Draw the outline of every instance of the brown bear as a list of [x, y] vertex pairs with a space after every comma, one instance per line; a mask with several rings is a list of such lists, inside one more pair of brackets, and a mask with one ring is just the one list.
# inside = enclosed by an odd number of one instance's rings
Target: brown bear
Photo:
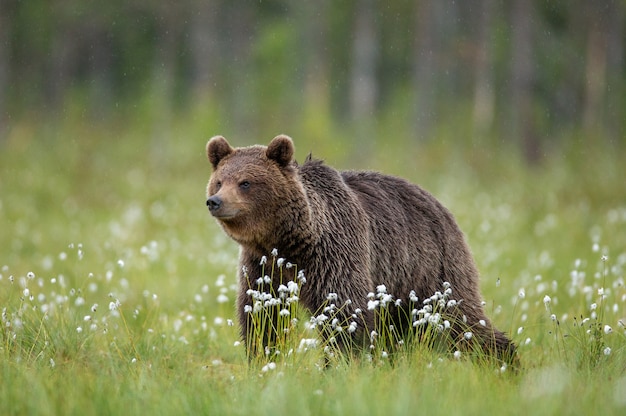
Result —
[[449, 320], [439, 322], [439, 328], [447, 329], [456, 348], [470, 344], [484, 352], [485, 356], [495, 358], [509, 364], [516, 361], [516, 347], [504, 334], [493, 327], [484, 312], [478, 286], [479, 274], [463, 235], [450, 212], [429, 193], [404, 179], [369, 171], [338, 171], [309, 156], [301, 166], [293, 159], [294, 145], [289, 137], [279, 134], [266, 147], [258, 145], [234, 149], [222, 136], [213, 137], [207, 144], [207, 155], [213, 169], [208, 185], [207, 207], [226, 233], [240, 245], [240, 291], [238, 299], [238, 314], [244, 340], [248, 334], [250, 295], [250, 278], [261, 277], [261, 259], [274, 250], [304, 270], [306, 281], [300, 293], [300, 303], [313, 313], [318, 313], [328, 302], [330, 293], [346, 319], [359, 317], [351, 322], [358, 330], [350, 331], [350, 339], [356, 343], [367, 342], [375, 323], [375, 307], [385, 294], [393, 295], [394, 301], [387, 306], [393, 313], [395, 329], [405, 334], [433, 320], [437, 304], [444, 307]]

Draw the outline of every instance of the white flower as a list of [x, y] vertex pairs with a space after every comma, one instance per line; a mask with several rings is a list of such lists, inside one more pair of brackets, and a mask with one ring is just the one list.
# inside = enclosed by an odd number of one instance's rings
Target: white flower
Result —
[[274, 257], [276, 257], [278, 253], [277, 249], [275, 247], [273, 250], [272, 248], [271, 255]]
[[544, 306], [545, 304], [547, 308], [551, 301], [551, 297], [547, 295], [545, 295], [543, 299]]
[[285, 261], [285, 259], [283, 258], [278, 258], [277, 261], [277, 265], [280, 269], [281, 268]]
[[612, 350], [611, 349], [610, 347], [605, 347], [603, 351], [604, 355], [608, 356], [609, 355], [610, 355]]
[[262, 256], [260, 261], [260, 265], [265, 265], [267, 261], [267, 257], [266, 256]]
[[480, 321], [479, 319], [479, 324], [484, 327], [486, 326], [486, 321], [482, 319]]
[[333, 302], [337, 301], [338, 299], [338, 295], [336, 293], [332, 293], [332, 292], [327, 295], [327, 300]]
[[288, 316], [290, 315], [290, 311], [287, 309], [283, 309], [279, 312], [280, 316]]
[[382, 285], [378, 285], [376, 289], [377, 289], [377, 293], [387, 293], [387, 291], [386, 286], [381, 284]]
[[471, 332], [465, 332], [464, 334], [464, 338], [467, 340], [469, 340], [473, 337], [473, 333]]
[[224, 294], [219, 294], [217, 298], [217, 302], [219, 303], [223, 303], [228, 302], [228, 297]]
[[369, 300], [367, 306], [368, 310], [373, 310], [379, 305], [379, 301], [377, 300]]
[[605, 325], [604, 328], [604, 333], [607, 334], [611, 333], [612, 331], [612, 330], [611, 326], [607, 325]]
[[456, 350], [453, 355], [456, 360], [457, 358], [457, 360], [461, 358], [461, 352], [458, 350]]
[[248, 305], [244, 305], [244, 313], [251, 313], [253, 309], [252, 306]]
[[518, 294], [519, 298], [523, 299], [524, 297], [525, 299], [525, 291], [522, 287], [522, 289], [520, 289]]

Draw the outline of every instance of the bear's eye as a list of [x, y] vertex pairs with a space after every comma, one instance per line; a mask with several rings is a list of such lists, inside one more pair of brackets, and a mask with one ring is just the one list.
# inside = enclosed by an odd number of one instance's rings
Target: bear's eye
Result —
[[240, 188], [245, 190], [249, 188], [250, 186], [251, 185], [249, 181], [242, 181], [239, 185]]
[[220, 189], [222, 185], [221, 181], [217, 181], [215, 185], [216, 190], [219, 190]]

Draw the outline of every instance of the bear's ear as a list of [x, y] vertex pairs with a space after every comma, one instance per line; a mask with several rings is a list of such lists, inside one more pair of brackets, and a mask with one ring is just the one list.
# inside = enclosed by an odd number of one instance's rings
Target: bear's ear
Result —
[[287, 166], [291, 162], [294, 153], [294, 149], [293, 142], [291, 138], [285, 135], [279, 135], [274, 138], [270, 143], [267, 148], [266, 155], [268, 159], [276, 161], [281, 167]]
[[209, 140], [206, 146], [207, 155], [210, 162], [213, 168], [216, 169], [220, 161], [234, 151], [233, 149], [229, 144], [224, 137], [220, 136], [215, 136]]

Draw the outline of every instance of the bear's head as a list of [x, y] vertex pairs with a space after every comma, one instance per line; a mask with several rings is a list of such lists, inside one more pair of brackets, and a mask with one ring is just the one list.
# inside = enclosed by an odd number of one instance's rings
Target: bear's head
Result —
[[207, 207], [228, 235], [240, 244], [259, 247], [264, 247], [273, 243], [272, 239], [282, 214], [294, 198], [295, 193], [302, 192], [302, 188], [296, 178], [297, 165], [293, 160], [294, 148], [292, 140], [288, 136], [280, 135], [273, 139], [267, 147], [258, 145], [233, 149], [223, 136], [212, 137], [207, 144], [207, 155], [213, 169], [207, 188]]

